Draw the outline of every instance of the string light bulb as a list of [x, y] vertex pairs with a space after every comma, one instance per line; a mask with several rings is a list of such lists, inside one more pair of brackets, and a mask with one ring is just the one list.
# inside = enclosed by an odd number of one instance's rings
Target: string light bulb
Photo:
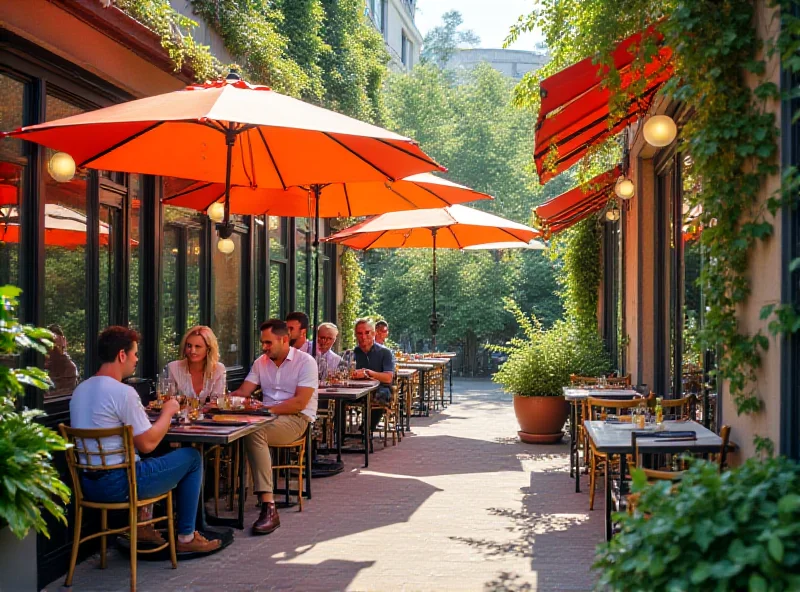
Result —
[[221, 223], [224, 218], [224, 204], [220, 202], [214, 202], [209, 206], [207, 210], [207, 214], [211, 221], [215, 223]]
[[658, 148], [667, 146], [673, 142], [677, 135], [677, 127], [673, 119], [667, 115], [656, 115], [651, 117], [644, 123], [643, 130], [643, 135], [648, 144]]
[[614, 189], [615, 194], [622, 200], [625, 201], [631, 199], [635, 194], [635, 186], [632, 180], [625, 176], [620, 176], [616, 182]]
[[620, 211], [616, 204], [617, 203], [612, 203], [608, 210], [606, 212], [605, 217], [608, 222], [617, 222], [620, 218]]
[[75, 176], [76, 170], [76, 164], [73, 158], [68, 154], [64, 152], [55, 152], [48, 161], [48, 172], [53, 179], [58, 182], [69, 182]]
[[226, 254], [231, 254], [235, 249], [235, 244], [232, 239], [228, 238], [220, 238], [217, 244], [217, 248], [221, 253]]

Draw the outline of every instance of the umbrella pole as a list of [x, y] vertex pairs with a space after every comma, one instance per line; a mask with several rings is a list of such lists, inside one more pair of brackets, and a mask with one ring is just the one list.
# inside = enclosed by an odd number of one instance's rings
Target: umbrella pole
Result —
[[432, 314], [430, 320], [430, 327], [432, 334], [432, 345], [434, 352], [436, 349], [436, 336], [438, 328], [438, 318], [436, 308], [437, 276], [436, 242], [437, 231], [436, 227], [431, 229], [433, 243], [432, 282], [433, 287]]
[[319, 245], [320, 223], [319, 211], [321, 186], [316, 183], [313, 187], [315, 202], [314, 248], [315, 255], [314, 276], [313, 323], [314, 339], [312, 345], [312, 350], [311, 355], [316, 358], [318, 337], [316, 333], [319, 321], [318, 316], [319, 288]]

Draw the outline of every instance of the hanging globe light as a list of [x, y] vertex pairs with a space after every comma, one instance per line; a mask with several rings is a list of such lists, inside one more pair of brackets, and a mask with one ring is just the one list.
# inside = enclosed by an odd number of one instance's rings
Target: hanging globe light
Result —
[[68, 154], [64, 152], [55, 152], [48, 161], [48, 171], [51, 177], [58, 182], [69, 182], [74, 176], [76, 172], [76, 164], [73, 158]]
[[620, 211], [616, 204], [617, 203], [613, 203], [607, 211], [605, 215], [606, 221], [611, 222], [617, 222], [620, 218]]
[[212, 222], [219, 223], [223, 221], [224, 217], [224, 204], [220, 202], [214, 202], [208, 207], [207, 212], [208, 216]]
[[628, 200], [635, 196], [635, 186], [632, 180], [625, 176], [620, 176], [615, 184], [614, 191], [619, 198], [623, 200]]
[[664, 115], [656, 115], [651, 117], [644, 123], [643, 130], [643, 135], [646, 141], [651, 145], [655, 147], [664, 147], [670, 145], [677, 135], [677, 127], [674, 121], [670, 116]]
[[235, 244], [232, 239], [228, 238], [220, 238], [217, 244], [217, 248], [221, 253], [226, 254], [231, 254], [235, 249]]

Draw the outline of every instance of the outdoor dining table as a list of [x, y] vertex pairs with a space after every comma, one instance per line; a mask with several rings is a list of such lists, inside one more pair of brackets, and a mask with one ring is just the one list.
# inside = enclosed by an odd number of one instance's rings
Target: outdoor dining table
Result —
[[[634, 453], [632, 432], [654, 434], [658, 433], [650, 423], [650, 429], [637, 429], [633, 424], [603, 421], [585, 421], [584, 426], [597, 451], [608, 454], [609, 464], [614, 455], [620, 455], [620, 479], [618, 491], [618, 502], [623, 498], [625, 491], [626, 455]], [[722, 444], [722, 438], [693, 420], [663, 421], [663, 432], [694, 432], [696, 440], [671, 439], [667, 437], [646, 439], [648, 452], [675, 453], [685, 452], [705, 454], [719, 452]], [[607, 467], [604, 472], [605, 502], [605, 520], [606, 540], [610, 540], [612, 533], [612, 511], [613, 505], [610, 471]], [[639, 435], [637, 440], [640, 444], [647, 436]]]
[[454, 352], [437, 352], [436, 355], [439, 358], [445, 358], [449, 360], [449, 401], [452, 405], [453, 397], [453, 362], [454, 358], [456, 358], [458, 354]]
[[364, 468], [368, 467], [369, 462], [370, 434], [369, 426], [371, 415], [371, 394], [380, 386], [380, 382], [371, 380], [351, 380], [342, 385], [322, 387], [318, 389], [318, 398], [319, 402], [333, 400], [336, 404], [334, 419], [334, 429], [336, 434], [337, 448], [337, 462], [341, 463], [342, 459], [344, 432], [344, 404], [359, 405], [363, 411], [363, 432], [362, 436], [364, 459]]
[[[445, 397], [444, 374], [444, 367], [448, 365], [452, 368], [451, 358], [445, 357], [438, 357], [438, 353], [436, 357], [427, 357], [420, 360], [426, 363], [430, 363], [435, 365], [442, 373], [442, 379], [440, 393], [441, 404], [443, 408], [446, 406]], [[452, 390], [449, 403], [452, 403]]]
[[422, 360], [416, 360], [412, 361], [395, 363], [398, 369], [413, 369], [418, 371], [418, 382], [420, 405], [418, 412], [421, 416], [424, 406], [424, 415], [429, 417], [430, 407], [430, 390], [428, 387], [428, 373], [436, 369], [437, 366]]
[[[245, 460], [244, 437], [259, 430], [267, 423], [274, 420], [274, 416], [262, 415], [246, 415], [242, 414], [237, 425], [226, 425], [223, 421], [211, 426], [211, 420], [206, 420], [202, 423], [190, 423], [171, 426], [164, 438], [165, 442], [187, 443], [197, 445], [203, 459], [205, 445], [227, 445], [236, 444], [239, 448], [238, 452], [239, 466], [239, 481], [238, 486], [239, 492], [238, 513], [236, 518], [229, 518], [205, 514], [205, 477], [201, 483], [201, 502], [199, 506], [199, 518], [200, 530], [205, 530], [208, 524], [223, 526], [231, 526], [240, 530], [244, 529], [245, 477]], [[246, 425], [238, 425], [238, 423], [246, 423]]]
[[580, 494], [580, 463], [577, 432], [577, 426], [581, 420], [579, 408], [581, 402], [590, 397], [624, 400], [629, 400], [642, 395], [633, 389], [619, 389], [576, 387], [563, 387], [564, 399], [570, 403], [570, 476], [575, 478], [575, 492]]

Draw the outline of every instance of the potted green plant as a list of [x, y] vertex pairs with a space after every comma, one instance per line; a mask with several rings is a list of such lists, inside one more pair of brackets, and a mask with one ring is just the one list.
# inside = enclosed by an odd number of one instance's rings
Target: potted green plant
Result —
[[506, 300], [506, 307], [514, 316], [522, 330], [524, 337], [513, 338], [506, 346], [492, 346], [493, 350], [508, 353], [507, 360], [493, 377], [507, 391], [514, 395], [514, 409], [520, 428], [519, 436], [526, 443], [556, 443], [563, 437], [563, 429], [568, 413], [568, 405], [564, 400], [563, 387], [569, 385], [570, 374], [599, 375], [609, 369], [609, 358], [602, 341], [596, 331], [589, 329], [582, 329], [578, 323], [570, 320], [559, 320], [549, 329], [545, 329], [534, 315], [527, 316], [514, 301]]
[[19, 324], [15, 316], [15, 309], [20, 289], [13, 286], [0, 287], [0, 404], [0, 590], [36, 590], [36, 536], [29, 532], [31, 528], [49, 537], [43, 510], [66, 524], [64, 509], [60, 502], [67, 504], [71, 492], [59, 478], [57, 471], [51, 464], [52, 452], [65, 449], [65, 441], [53, 431], [36, 422], [42, 411], [21, 409], [18, 404], [23, 394], [25, 384], [40, 389], [50, 388], [51, 383], [45, 371], [36, 367], [17, 368], [20, 354], [26, 350], [32, 349], [44, 354], [52, 347], [52, 334], [48, 330]]
[[594, 566], [600, 573], [597, 589], [618, 591], [725, 590], [776, 591], [800, 590], [800, 465], [785, 458], [763, 460], [751, 457], [743, 465], [720, 474], [717, 464], [694, 460], [679, 483], [658, 482], [649, 486], [641, 471], [633, 471], [633, 491], [639, 495], [634, 514], [616, 514], [621, 530], [612, 540], [599, 546]]

